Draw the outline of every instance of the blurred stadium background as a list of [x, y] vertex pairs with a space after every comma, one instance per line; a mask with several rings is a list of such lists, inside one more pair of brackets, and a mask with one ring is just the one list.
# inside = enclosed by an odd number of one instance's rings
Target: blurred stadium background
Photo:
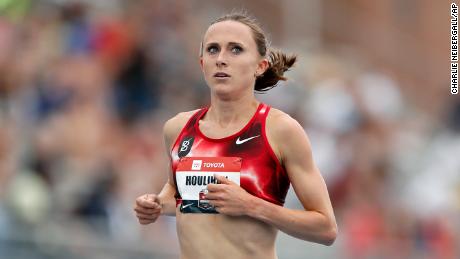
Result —
[[[174, 218], [163, 217], [158, 223], [144, 227], [138, 225], [132, 210], [135, 197], [146, 192], [158, 192], [166, 180], [166, 166], [161, 135], [162, 123], [177, 113], [208, 104], [209, 96], [197, 62], [199, 42], [210, 21], [231, 10], [245, 8], [256, 17], [269, 34], [274, 46], [299, 55], [301, 61], [287, 76], [291, 79], [266, 94], [259, 95], [260, 99], [289, 113], [303, 125], [311, 140], [315, 158], [327, 182], [339, 225], [339, 238], [331, 248], [297, 240], [280, 233], [277, 246], [280, 259], [319, 258], [460, 258], [460, 98], [450, 95], [449, 76], [450, 36], [450, 2], [423, 0], [347, 0], [254, 0], [250, 1], [218, 0], [123, 1], [119, 0], [0, 0], [0, 259], [77, 258], [178, 258], [178, 250]], [[286, 202], [286, 207], [301, 208], [291, 193]]]

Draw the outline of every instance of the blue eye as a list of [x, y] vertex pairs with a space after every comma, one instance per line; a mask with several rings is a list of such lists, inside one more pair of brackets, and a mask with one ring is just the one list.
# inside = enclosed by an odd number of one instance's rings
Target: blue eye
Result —
[[231, 49], [232, 53], [237, 54], [241, 53], [243, 50], [241, 47], [237, 46], [236, 46]]
[[218, 48], [215, 46], [211, 46], [207, 48], [207, 52], [211, 54], [214, 54], [218, 52]]

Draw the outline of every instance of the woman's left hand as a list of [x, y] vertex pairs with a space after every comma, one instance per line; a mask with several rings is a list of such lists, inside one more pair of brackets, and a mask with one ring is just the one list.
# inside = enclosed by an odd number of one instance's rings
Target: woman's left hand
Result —
[[234, 216], [238, 216], [247, 215], [248, 207], [251, 206], [251, 201], [254, 197], [238, 185], [230, 180], [223, 176], [215, 175], [215, 178], [221, 183], [217, 184], [207, 184], [208, 193], [206, 197], [209, 201], [211, 205], [215, 206], [216, 210], [220, 213], [227, 215]]

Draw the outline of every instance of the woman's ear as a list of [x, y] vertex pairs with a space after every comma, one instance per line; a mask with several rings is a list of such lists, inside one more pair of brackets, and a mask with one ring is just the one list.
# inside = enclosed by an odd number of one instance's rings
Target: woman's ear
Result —
[[202, 71], [203, 69], [203, 58], [201, 57], [200, 56], [199, 61], [201, 69]]
[[256, 72], [256, 76], [260, 76], [261, 75], [268, 69], [269, 65], [268, 59], [264, 58], [260, 60], [257, 67]]

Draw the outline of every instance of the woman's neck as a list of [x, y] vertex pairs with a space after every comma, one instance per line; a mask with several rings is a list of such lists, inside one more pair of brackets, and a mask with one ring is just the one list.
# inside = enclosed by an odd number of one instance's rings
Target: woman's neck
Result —
[[216, 98], [211, 97], [211, 105], [206, 115], [207, 119], [224, 127], [229, 124], [236, 123], [240, 121], [246, 121], [250, 119], [253, 115], [257, 109], [259, 103], [253, 95], [247, 98], [243, 98], [236, 100], [223, 100]]

